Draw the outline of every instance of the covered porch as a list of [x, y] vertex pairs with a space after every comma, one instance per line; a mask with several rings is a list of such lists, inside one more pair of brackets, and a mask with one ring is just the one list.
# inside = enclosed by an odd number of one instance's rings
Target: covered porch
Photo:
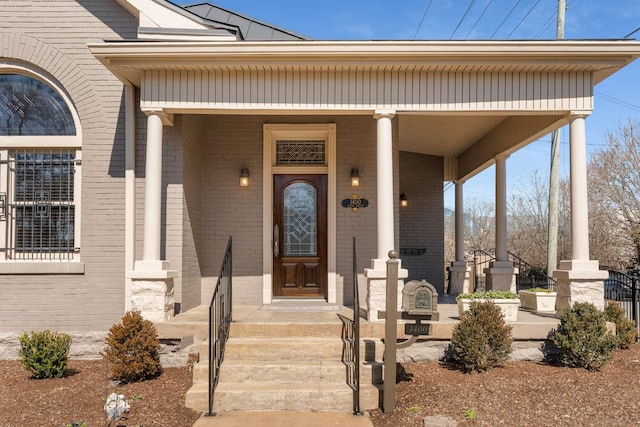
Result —
[[[128, 269], [126, 306], [145, 309], [147, 317], [164, 321], [172, 317], [176, 301], [183, 312], [207, 300], [207, 285], [214, 275], [202, 268], [203, 255], [220, 259], [223, 243], [230, 228], [246, 234], [247, 241], [239, 252], [240, 266], [252, 265], [245, 274], [235, 274], [244, 289], [234, 293], [234, 302], [270, 304], [278, 299], [277, 284], [274, 181], [276, 175], [314, 174], [326, 176], [326, 257], [309, 272], [327, 287], [315, 294], [329, 304], [350, 304], [349, 292], [348, 240], [352, 231], [364, 244], [368, 267], [360, 276], [367, 284], [363, 292], [369, 320], [377, 320], [377, 311], [384, 307], [384, 264], [388, 252], [416, 236], [435, 245], [426, 262], [435, 273], [429, 280], [440, 290], [444, 289], [442, 243], [442, 182], [456, 182], [456, 259], [451, 268], [455, 274], [464, 258], [462, 227], [462, 183], [490, 165], [496, 163], [496, 261], [490, 266], [488, 282], [493, 289], [511, 289], [515, 270], [506, 257], [506, 158], [513, 152], [567, 122], [571, 129], [572, 259], [562, 262], [556, 276], [559, 281], [559, 307], [582, 298], [598, 301], [604, 275], [595, 260], [589, 260], [587, 210], [585, 118], [593, 111], [593, 86], [638, 56], [636, 45], [625, 41], [495, 42], [244, 42], [129, 42], [93, 44], [89, 49], [126, 84], [127, 134], [127, 256]], [[320, 164], [284, 166], [277, 162], [273, 149], [279, 141], [322, 140], [327, 154]], [[179, 203], [177, 224], [181, 241], [171, 261], [169, 184], [165, 176], [175, 168], [175, 188]], [[136, 232], [136, 223], [136, 150], [144, 155], [144, 210], [143, 233]], [[430, 172], [430, 185], [439, 181], [439, 190], [418, 196], [410, 206], [436, 206], [435, 210], [400, 211], [400, 194], [419, 194]], [[245, 163], [250, 165], [252, 185], [244, 194], [233, 184]], [[136, 144], [135, 110], [146, 114], [146, 145]], [[356, 213], [341, 207], [339, 202], [354, 195], [371, 203]], [[231, 221], [247, 217], [247, 225], [229, 225], [202, 214], [210, 209]], [[350, 171], [357, 166], [366, 185], [355, 189], [349, 185]], [[198, 240], [204, 225], [215, 243]], [[174, 145], [178, 158], [166, 159], [168, 143]], [[411, 270], [401, 269], [400, 280], [413, 277]], [[212, 156], [220, 155], [218, 163], [206, 164]], [[413, 162], [420, 156], [429, 156], [426, 163]], [[136, 241], [142, 243], [141, 257], [136, 253]], [[225, 145], [232, 147], [229, 152], [217, 149]], [[139, 106], [134, 100], [139, 88]]]

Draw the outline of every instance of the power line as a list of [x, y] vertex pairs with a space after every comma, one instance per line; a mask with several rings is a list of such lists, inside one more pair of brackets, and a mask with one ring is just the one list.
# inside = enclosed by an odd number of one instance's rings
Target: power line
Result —
[[449, 39], [452, 39], [455, 34], [462, 23], [468, 14], [476, 0], [471, 0], [470, 3], [462, 17], [455, 28], [451, 35]]
[[518, 0], [517, 2], [507, 15], [496, 29], [491, 35], [489, 38], [492, 39], [493, 37], [507, 20], [518, 6], [521, 2], [523, 0]]
[[633, 104], [603, 93], [599, 91], [595, 91], [595, 95], [596, 94], [601, 97], [608, 101], [635, 111], [640, 111], [640, 106]]
[[625, 39], [629, 37], [639, 31], [640, 31], [640, 27], [630, 33], [623, 37]]
[[420, 29], [426, 17], [433, 0], [429, 0], [429, 1], [426, 8], [418, 27], [413, 37], [414, 41], [415, 40]]
[[540, 2], [542, 0], [537, 0], [536, 2], [529, 10], [524, 16], [518, 23], [512, 31], [508, 34], [506, 38], [508, 39], [519, 27], [523, 22], [531, 13]]
[[465, 37], [465, 40], [467, 40], [469, 36], [478, 23], [482, 18], [489, 7], [493, 2], [495, 0], [490, 0], [484, 9], [481, 14], [475, 22], [471, 28], [468, 32]]
[[[543, 25], [543, 27], [538, 31], [534, 37], [534, 39], [539, 39], [542, 35], [548, 28], [554, 20], [556, 16], [555, 12], [547, 19]], [[576, 0], [571, 0], [573, 1], [569, 2], [566, 8], [568, 9], [574, 2]]]

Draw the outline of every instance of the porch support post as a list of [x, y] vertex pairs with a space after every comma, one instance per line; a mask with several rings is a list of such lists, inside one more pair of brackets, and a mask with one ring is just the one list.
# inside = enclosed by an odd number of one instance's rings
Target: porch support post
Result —
[[[377, 216], [377, 258], [372, 260], [372, 268], [364, 270], [368, 285], [368, 290], [366, 302], [369, 321], [378, 321], [378, 311], [386, 310], [386, 270], [387, 254], [394, 249], [395, 243], [394, 229], [395, 231], [394, 210], [397, 204], [394, 195], [393, 162], [393, 143], [392, 120], [395, 114], [395, 110], [376, 110], [374, 117], [377, 121], [377, 174], [376, 178], [377, 190], [376, 208]], [[402, 299], [401, 295], [404, 278], [409, 277], [406, 269], [399, 269], [398, 282], [398, 310]]]
[[173, 278], [177, 272], [169, 270], [169, 262], [161, 260], [161, 238], [162, 170], [162, 149], [163, 123], [171, 123], [168, 116], [162, 111], [148, 111], [146, 153], [145, 180], [143, 246], [143, 257], [142, 261], [136, 261], [134, 270], [128, 275], [132, 282], [131, 309], [140, 311], [143, 317], [152, 321], [161, 321], [170, 319], [174, 314]]
[[490, 263], [490, 266], [484, 270], [486, 275], [486, 286], [487, 290], [507, 291], [516, 292], [516, 287], [515, 274], [519, 273], [513, 266], [512, 262], [508, 261], [507, 236], [507, 218], [506, 163], [507, 155], [501, 154], [495, 158], [496, 176], [496, 207], [495, 211], [496, 235], [495, 234], [496, 247], [495, 254], [496, 260]]
[[469, 292], [470, 276], [471, 271], [466, 262], [464, 250], [464, 218], [463, 195], [463, 187], [464, 181], [454, 181], [455, 187], [455, 259], [448, 268], [450, 281], [449, 282], [449, 293], [457, 295], [457, 294]]
[[557, 293], [556, 308], [559, 314], [577, 302], [590, 302], [600, 309], [604, 310], [604, 286], [603, 282], [608, 276], [608, 272], [599, 270], [599, 261], [589, 259], [588, 201], [585, 118], [588, 113], [574, 112], [570, 119], [570, 169], [571, 209], [571, 237], [572, 259], [560, 261], [558, 269], [553, 275], [557, 282]]

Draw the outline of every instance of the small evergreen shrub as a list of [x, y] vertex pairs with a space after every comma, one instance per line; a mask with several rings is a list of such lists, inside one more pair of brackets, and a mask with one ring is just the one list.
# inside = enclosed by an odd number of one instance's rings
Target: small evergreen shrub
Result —
[[157, 377], [162, 371], [159, 352], [160, 346], [157, 330], [151, 321], [143, 319], [138, 311], [129, 311], [122, 317], [122, 322], [112, 326], [106, 339], [106, 347], [104, 354], [111, 365], [113, 379], [125, 382], [134, 382]]
[[67, 370], [67, 363], [69, 351], [72, 339], [69, 334], [54, 332], [48, 330], [38, 332], [24, 333], [19, 336], [20, 347], [19, 354], [20, 360], [24, 369], [30, 371], [33, 378], [37, 379], [52, 378], [59, 378], [63, 376]]
[[503, 314], [498, 306], [491, 302], [483, 302], [471, 301], [470, 309], [461, 315], [459, 324], [454, 327], [448, 351], [454, 363], [462, 370], [466, 372], [481, 372], [497, 366], [507, 360], [512, 348], [511, 326], [506, 325]]
[[606, 328], [605, 314], [590, 303], [575, 303], [572, 308], [565, 311], [562, 315], [558, 329], [552, 333], [552, 340], [559, 350], [559, 363], [564, 366], [573, 367], [581, 367], [592, 370], [598, 370], [610, 359], [612, 350], [615, 349], [617, 340]]
[[613, 301], [609, 301], [604, 313], [607, 321], [615, 323], [616, 327], [617, 348], [628, 349], [632, 344], [636, 342], [637, 336], [637, 330], [634, 322], [627, 319], [625, 311], [618, 302]]

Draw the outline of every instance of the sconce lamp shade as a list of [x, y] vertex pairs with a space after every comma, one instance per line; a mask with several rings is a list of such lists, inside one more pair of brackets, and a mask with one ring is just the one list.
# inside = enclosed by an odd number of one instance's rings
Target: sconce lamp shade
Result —
[[247, 166], [243, 166], [241, 170], [240, 179], [240, 186], [243, 187], [248, 187], [250, 181], [249, 176], [249, 172], [248, 168], [245, 167]]
[[408, 200], [403, 192], [400, 196], [400, 206], [403, 207], [407, 207], [408, 205]]
[[351, 186], [354, 187], [358, 187], [360, 186], [360, 182], [359, 171], [357, 167], [353, 167], [351, 170]]

